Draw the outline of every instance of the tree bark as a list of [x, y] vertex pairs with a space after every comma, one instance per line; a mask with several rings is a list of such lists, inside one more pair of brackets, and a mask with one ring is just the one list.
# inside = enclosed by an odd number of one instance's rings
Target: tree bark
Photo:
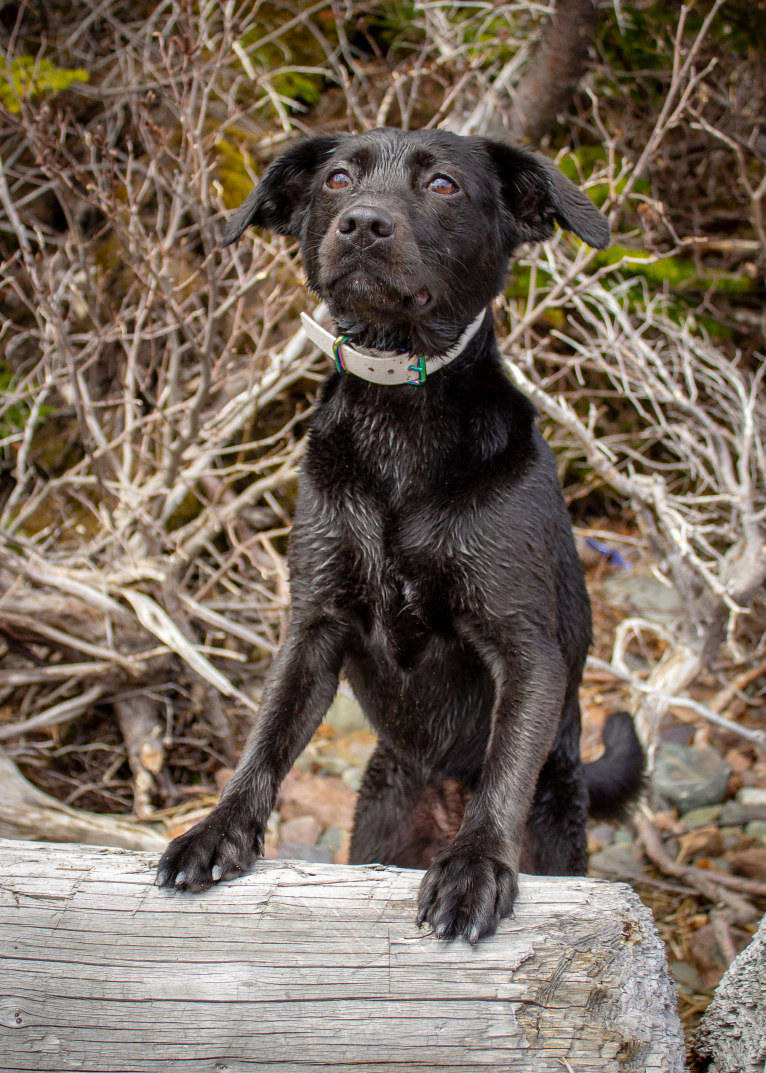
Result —
[[419, 871], [262, 861], [250, 875], [195, 896], [154, 887], [155, 855], [82, 847], [7, 842], [0, 845], [0, 1049], [3, 1071], [153, 1073], [159, 1070], [230, 1073], [261, 1068], [275, 1073], [329, 1071], [336, 1073], [501, 1070], [505, 1073], [601, 1073], [681, 1073], [684, 1047], [663, 949], [649, 911], [628, 887], [591, 879], [523, 877], [516, 915], [479, 946], [437, 940], [414, 926]]
[[544, 28], [537, 48], [523, 77], [514, 94], [512, 134], [536, 143], [553, 127], [558, 114], [565, 110], [580, 80], [587, 68], [589, 48], [593, 40], [596, 22], [595, 8], [592, 0], [557, 0], [555, 12]]
[[715, 991], [714, 997], [703, 1017], [695, 1039], [696, 1069], [710, 1073], [762, 1073], [766, 1068], [766, 918], [765, 916], [754, 939], [732, 962]]

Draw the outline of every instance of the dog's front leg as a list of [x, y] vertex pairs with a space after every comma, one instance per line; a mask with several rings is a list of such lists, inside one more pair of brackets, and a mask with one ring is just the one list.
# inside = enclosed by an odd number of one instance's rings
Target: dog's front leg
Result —
[[479, 783], [454, 842], [432, 863], [421, 884], [417, 924], [429, 923], [437, 937], [446, 938], [462, 935], [472, 943], [495, 931], [500, 920], [511, 913], [517, 893], [517, 875], [525, 823], [532, 802], [539, 772], [550, 750], [559, 721], [566, 684], [566, 669], [557, 643], [527, 623], [509, 633], [502, 631], [494, 635], [469, 627], [465, 631], [486, 660], [494, 680], [496, 693], [490, 738]]
[[157, 876], [157, 884], [199, 892], [218, 880], [230, 878], [246, 870], [263, 850], [264, 831], [281, 781], [311, 737], [333, 699], [344, 654], [345, 628], [339, 621], [319, 616], [291, 624], [287, 637], [274, 662], [255, 727], [244, 754], [220, 802], [204, 820], [172, 842], [161, 858]]

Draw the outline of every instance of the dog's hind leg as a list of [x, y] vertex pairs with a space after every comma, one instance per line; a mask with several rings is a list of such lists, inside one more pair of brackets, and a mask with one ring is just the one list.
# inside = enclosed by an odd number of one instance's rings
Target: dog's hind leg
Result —
[[361, 784], [355, 814], [349, 854], [350, 863], [402, 864], [401, 858], [408, 842], [416, 803], [422, 787], [422, 781], [415, 769], [405, 763], [383, 744], [379, 743], [369, 762]]
[[584, 874], [587, 866], [586, 837], [585, 829], [588, 816], [588, 799], [580, 753], [580, 722], [579, 703], [575, 695], [567, 698], [560, 733], [540, 772], [532, 805], [526, 824], [521, 863], [521, 870], [540, 875], [573, 875]]
[[356, 810], [349, 857], [351, 863], [378, 863], [423, 869], [429, 867], [433, 860], [452, 840], [459, 829], [469, 794], [455, 779], [447, 779], [438, 783], [427, 783], [422, 773], [406, 763], [381, 742], [373, 755], [363, 778]]

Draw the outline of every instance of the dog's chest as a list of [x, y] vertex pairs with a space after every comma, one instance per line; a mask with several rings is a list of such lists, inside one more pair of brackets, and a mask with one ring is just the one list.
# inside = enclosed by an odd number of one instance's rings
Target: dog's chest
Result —
[[[311, 522], [337, 569], [338, 589], [333, 594], [360, 623], [360, 632], [378, 649], [394, 653], [401, 664], [414, 661], [431, 639], [455, 637], [454, 620], [480, 599], [489, 555], [484, 532], [495, 528], [509, 475], [496, 461], [507, 447], [508, 424], [496, 409], [463, 396], [456, 401], [417, 393], [388, 396], [384, 391], [362, 392], [357, 385], [344, 382], [336, 393], [325, 398], [316, 418], [304, 471], [313, 489]], [[502, 526], [504, 542], [508, 540], [507, 527]]]
[[413, 501], [387, 505], [358, 490], [349, 496], [343, 515], [346, 560], [349, 565], [346, 588], [350, 606], [357, 617], [364, 633], [372, 642], [387, 649], [401, 663], [412, 663], [434, 632], [450, 632], [451, 609], [448, 597], [450, 564], [429, 539], [425, 513]]

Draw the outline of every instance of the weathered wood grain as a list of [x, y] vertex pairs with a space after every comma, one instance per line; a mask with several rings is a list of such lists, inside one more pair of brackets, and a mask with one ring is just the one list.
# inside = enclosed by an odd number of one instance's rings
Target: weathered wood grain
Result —
[[263, 861], [251, 875], [197, 896], [162, 890], [153, 886], [155, 855], [94, 847], [0, 841], [0, 1067], [4, 1072], [151, 1073], [167, 1070], [218, 1073], [263, 1069], [283, 1073], [379, 1073], [383, 1071], [461, 1073], [475, 1069], [543, 1073], [679, 1073], [683, 1068], [681, 1033], [663, 951], [649, 912], [628, 887], [596, 880], [523, 877], [516, 916], [478, 947], [438, 941], [414, 926], [418, 871]]
[[766, 1070], [766, 917], [764, 917], [754, 938], [729, 966], [719, 984], [698, 1028], [695, 1043], [695, 1054], [700, 1067], [712, 1073], [762, 1073]]

